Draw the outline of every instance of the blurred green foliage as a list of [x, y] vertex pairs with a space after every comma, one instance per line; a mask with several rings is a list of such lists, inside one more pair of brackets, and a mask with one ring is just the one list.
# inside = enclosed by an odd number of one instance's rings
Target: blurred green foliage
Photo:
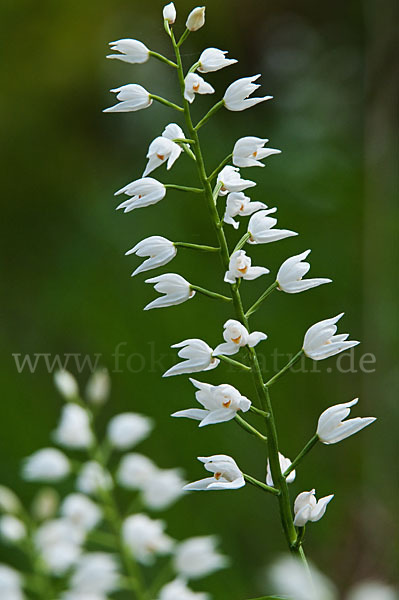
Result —
[[[113, 375], [112, 406], [103, 415], [129, 409], [155, 416], [157, 431], [143, 447], [162, 467], [183, 465], [190, 480], [203, 476], [196, 455], [231, 453], [244, 470], [261, 478], [266, 465], [261, 446], [231, 423], [197, 430], [194, 422], [171, 420], [171, 412], [193, 405], [193, 389], [185, 376], [162, 381], [161, 373], [177, 359], [168, 346], [188, 337], [202, 337], [214, 346], [221, 341], [222, 324], [230, 315], [226, 306], [200, 296], [181, 306], [143, 314], [142, 307], [155, 295], [151, 286], [143, 285], [144, 276], [129, 279], [138, 259], [122, 255], [138, 241], [154, 233], [179, 241], [215, 243], [201, 197], [170, 192], [161, 204], [125, 215], [115, 211], [114, 191], [142, 174], [148, 145], [175, 116], [159, 104], [137, 114], [103, 115], [101, 109], [115, 102], [108, 89], [133, 81], [172, 100], [177, 99], [177, 84], [167, 66], [152, 60], [141, 66], [104, 60], [108, 41], [126, 37], [139, 38], [151, 48], [172, 56], [160, 19], [163, 2], [48, 0], [2, 0], [1, 36], [3, 85], [0, 93], [2, 148], [2, 320], [0, 481], [17, 489], [28, 502], [34, 490], [19, 481], [20, 458], [48, 443], [61, 406], [43, 361], [34, 372], [18, 372], [12, 354], [101, 354], [100, 363], [115, 371], [115, 347], [125, 354]], [[395, 208], [391, 43], [394, 28], [389, 0], [381, 12], [377, 2], [340, 1], [330, 6], [315, 1], [243, 2], [207, 2], [207, 24], [184, 44], [185, 63], [190, 66], [205, 47], [216, 45], [240, 61], [234, 66], [206, 77], [217, 90], [217, 96], [197, 98], [192, 111], [199, 119], [233, 79], [261, 72], [262, 91], [276, 99], [244, 113], [220, 112], [201, 133], [209, 169], [217, 165], [240, 135], [266, 136], [283, 154], [267, 160], [265, 168], [246, 171], [246, 176], [259, 182], [251, 197], [277, 207], [280, 227], [295, 229], [301, 236], [250, 250], [255, 264], [265, 264], [274, 273], [283, 259], [311, 247], [312, 275], [332, 277], [334, 283], [294, 297], [275, 293], [254, 318], [254, 326], [270, 335], [260, 351], [266, 356], [266, 370], [272, 372], [271, 352], [295, 353], [309, 324], [345, 311], [340, 330], [363, 342], [355, 351], [355, 373], [338, 373], [335, 358], [318, 365], [320, 373], [289, 374], [273, 390], [282, 451], [293, 458], [313, 432], [318, 415], [328, 406], [360, 396], [357, 414], [378, 416], [375, 426], [334, 447], [320, 447], [309, 456], [292, 487], [292, 495], [315, 486], [320, 495], [336, 493], [325, 519], [308, 529], [307, 547], [316, 564], [342, 587], [365, 576], [394, 578], [394, 534], [398, 490], [391, 472], [397, 435], [394, 352], [396, 305], [393, 298]], [[214, 574], [205, 585], [218, 598], [242, 598], [263, 592], [262, 570], [284, 546], [274, 501], [247, 487], [239, 492], [189, 495], [169, 513], [169, 533], [177, 537], [208, 533], [218, 533], [235, 566], [228, 573]], [[222, 273], [213, 257], [180, 251], [171, 268], [199, 285], [223, 291]], [[196, 185], [196, 174], [187, 156], [181, 158], [170, 173], [162, 168], [154, 175], [163, 181]], [[201, 379], [221, 383], [228, 377], [250, 398], [254, 393], [244, 376], [228, 373], [222, 366]], [[263, 278], [245, 286], [245, 300], [251, 303], [264, 288]], [[359, 359], [370, 352], [377, 357], [372, 373], [360, 372]], [[176, 1], [179, 31], [193, 3]], [[79, 373], [71, 362], [69, 366], [84, 386], [89, 369]]]

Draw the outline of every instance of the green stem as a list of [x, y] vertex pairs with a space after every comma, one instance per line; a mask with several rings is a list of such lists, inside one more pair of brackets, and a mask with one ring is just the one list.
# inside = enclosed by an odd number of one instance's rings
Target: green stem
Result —
[[301, 358], [303, 354], [303, 350], [301, 349], [298, 353], [291, 358], [291, 359], [280, 371], [264, 384], [265, 387], [269, 388], [286, 372]]
[[190, 288], [202, 294], [212, 298], [214, 299], [218, 299], [222, 300], [226, 302], [230, 302], [233, 300], [229, 297], [227, 297], [221, 294], [214, 292], [211, 291], [196, 285], [190, 284]]
[[267, 443], [267, 437], [265, 436], [241, 417], [237, 414], [236, 415], [235, 420], [240, 427], [256, 437], [262, 441], [262, 442]]
[[152, 94], [149, 94], [150, 98], [158, 102], [176, 110], [180, 112], [183, 112], [183, 108], [167, 100], [162, 97]]
[[224, 100], [222, 99], [213, 106], [203, 118], [199, 121], [195, 127], [195, 131], [197, 131], [224, 105]]
[[251, 367], [248, 366], [227, 356], [223, 355], [219, 355], [221, 356], [217, 356], [217, 358], [222, 360], [222, 361], [227, 363], [233, 366], [241, 369], [247, 372], [251, 372]]
[[260, 306], [264, 301], [274, 290], [278, 286], [277, 282], [275, 282], [268, 288], [251, 307], [247, 310], [246, 315], [247, 320], [253, 313], [257, 311]]
[[184, 186], [176, 184], [164, 184], [164, 187], [168, 189], [175, 189], [181, 191], [189, 192], [194, 193], [203, 193], [203, 189], [192, 187]]
[[269, 486], [258, 480], [247, 474], [243, 474], [245, 481], [246, 481], [252, 485], [277, 496], [280, 495], [280, 491], [277, 489], [273, 487]]
[[201, 251], [215, 252], [219, 252], [221, 248], [217, 247], [209, 246], [196, 244], [192, 243], [182, 242], [174, 242], [174, 246], [177, 247], [182, 247], [190, 249], [193, 249]]
[[242, 237], [238, 242], [235, 247], [232, 253], [230, 254], [233, 254], [238, 251], [242, 249], [242, 248], [250, 237], [250, 235], [251, 234], [247, 233], [242, 236]]
[[190, 30], [186, 28], [179, 40], [177, 44], [176, 43], [173, 35], [173, 31], [171, 35], [174, 46], [174, 47], [179, 48], [184, 42], [187, 38], [190, 33]]
[[284, 477], [287, 477], [291, 471], [293, 471], [295, 468], [299, 463], [314, 446], [318, 443], [319, 439], [318, 435], [316, 433], [309, 441], [298, 455], [291, 464], [289, 468], [288, 467], [284, 473], [283, 472]]
[[[269, 392], [265, 387], [257, 355], [254, 348], [247, 348], [251, 366], [245, 368], [251, 370], [258, 397], [262, 410], [269, 415], [265, 420], [271, 471], [274, 483], [277, 488], [281, 522], [284, 531], [288, 546], [293, 553], [297, 554], [297, 550], [291, 548], [297, 536], [293, 521], [288, 486], [286, 480], [282, 475], [280, 466], [277, 434]], [[229, 251], [224, 231], [220, 224], [220, 218], [215, 204], [211, 186], [206, 171], [197, 129], [193, 126], [188, 102], [183, 99], [184, 113], [186, 126], [190, 136], [195, 140], [194, 150], [197, 160], [196, 164], [200, 181], [202, 185], [211, 220], [213, 224], [220, 248], [220, 253], [224, 270], [228, 270], [229, 260]], [[233, 284], [230, 288], [236, 316], [248, 330], [248, 322], [243, 307], [238, 284]], [[184, 98], [184, 77], [181, 56], [172, 33], [171, 38], [175, 49], [176, 59], [178, 66], [177, 70], [182, 94]]]
[[176, 138], [172, 140], [172, 141], [179, 144], [180, 143], [192, 144], [195, 143], [194, 140], [185, 138]]
[[218, 166], [211, 174], [208, 178], [210, 182], [211, 181], [218, 175], [218, 174], [223, 168], [225, 166], [229, 163], [232, 157], [232, 153], [230, 153]]
[[201, 64], [198, 60], [198, 62], [194, 63], [190, 68], [188, 72], [188, 74], [195, 72], [200, 65]]
[[264, 418], [268, 418], [269, 416], [269, 414], [264, 411], [257, 408], [252, 405], [251, 404], [250, 411]]
[[154, 51], [149, 50], [149, 55], [175, 68], [177, 68], [177, 64], [174, 62], [168, 59], [162, 55]]
[[294, 544], [293, 543], [293, 547], [299, 550], [299, 549], [303, 542], [305, 534], [305, 528], [304, 526], [302, 527], [297, 528], [297, 538]]

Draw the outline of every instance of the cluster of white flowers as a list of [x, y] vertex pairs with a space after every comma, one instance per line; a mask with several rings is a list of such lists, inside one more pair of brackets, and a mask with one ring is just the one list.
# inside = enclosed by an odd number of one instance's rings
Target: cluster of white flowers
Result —
[[[221, 254], [225, 271], [224, 280], [230, 287], [230, 298], [195, 285], [177, 273], [165, 273], [147, 280], [162, 296], [149, 303], [144, 310], [181, 304], [199, 294], [232, 301], [236, 315], [225, 322], [223, 330], [224, 342], [212, 347], [202, 339], [189, 338], [173, 345], [182, 361], [167, 370], [163, 377], [213, 370], [225, 361], [252, 373], [260, 404], [258, 408], [235, 388], [226, 383], [216, 385], [189, 379], [197, 389], [196, 398], [201, 407], [179, 410], [171, 416], [200, 420], [199, 427], [234, 420], [245, 429], [270, 444], [265, 483], [243, 473], [232, 457], [220, 454], [198, 458], [213, 476], [185, 485], [184, 490], [229, 490], [243, 487], [247, 481], [279, 497], [282, 522], [290, 548], [297, 552], [302, 543], [305, 523], [321, 519], [333, 494], [316, 500], [315, 489], [297, 495], [292, 511], [287, 485], [297, 477], [295, 468], [315, 443], [334, 444], [356, 433], [374, 421], [373, 417], [344, 420], [357, 400], [330, 407], [321, 414], [315, 435], [293, 462], [279, 452], [269, 393], [270, 386], [303, 355], [315, 361], [326, 359], [355, 346], [360, 342], [348, 340], [348, 334], [337, 334], [337, 323], [343, 314], [313, 324], [305, 333], [301, 349], [285, 367], [268, 381], [264, 381], [254, 347], [269, 337], [262, 331], [250, 331], [248, 320], [273, 290], [294, 294], [332, 282], [327, 278], [304, 279], [310, 268], [307, 250], [286, 259], [279, 268], [273, 282], [252, 306], [245, 313], [239, 288], [242, 280], [251, 281], [270, 274], [269, 268], [254, 265], [244, 246], [267, 244], [299, 235], [295, 231], [277, 228], [276, 207], [268, 208], [263, 202], [253, 201], [243, 192], [256, 187], [255, 182], [242, 176], [240, 168], [264, 167], [263, 160], [281, 151], [265, 146], [269, 139], [249, 135], [236, 140], [230, 155], [208, 176], [206, 172], [198, 134], [199, 130], [217, 110], [223, 107], [230, 111], [243, 111], [273, 97], [267, 96], [256, 98], [250, 97], [259, 87], [259, 75], [240, 78], [229, 85], [223, 96], [194, 127], [189, 108], [198, 95], [215, 94], [215, 89], [198, 73], [205, 74], [236, 64], [238, 60], [226, 58], [227, 52], [214, 48], [205, 49], [191, 68], [184, 73], [179, 48], [190, 32], [199, 30], [205, 24], [205, 6], [194, 9], [187, 19], [185, 32], [177, 43], [171, 26], [178, 16], [172, 2], [163, 11], [165, 30], [170, 37], [175, 51], [176, 64], [150, 51], [138, 40], [120, 40], [111, 44], [121, 54], [110, 57], [133, 63], [145, 62], [152, 54], [178, 70], [183, 107], [151, 94], [136, 84], [129, 84], [114, 90], [120, 103], [106, 110], [110, 112], [134, 111], [148, 107], [154, 99], [185, 114], [185, 131], [175, 123], [170, 123], [150, 145], [143, 177], [130, 183], [117, 192], [130, 197], [117, 207], [127, 211], [157, 203], [165, 197], [167, 188], [176, 188], [191, 192], [202, 192], [207, 200], [210, 216], [217, 233], [219, 247], [215, 249]], [[158, 235], [153, 235], [139, 242], [126, 253], [148, 258], [134, 270], [133, 275], [166, 265], [175, 257], [179, 247], [196, 247], [202, 251], [210, 248], [191, 243], [175, 242]], [[169, 170], [184, 151], [195, 160], [202, 188], [189, 188], [173, 184], [166, 185], [146, 176], [166, 161]], [[133, 487], [129, 481], [130, 473], [140, 473], [135, 485], [146, 496], [146, 484], [154, 465], [139, 455], [127, 455], [119, 473], [119, 479], [124, 486]], [[246, 232], [230, 252], [224, 228], [230, 225], [236, 230], [241, 226], [238, 218], [249, 217]], [[267, 437], [258, 431], [240, 415], [249, 411], [257, 413], [265, 422]], [[170, 541], [164, 536], [161, 523], [153, 524], [157, 541], [150, 545], [162, 552], [170, 548]], [[138, 545], [144, 521], [136, 516], [129, 525]], [[229, 358], [244, 351], [248, 361], [240, 362]]]
[[[106, 370], [99, 370], [90, 377], [83, 400], [76, 379], [67, 370], [55, 373], [55, 385], [65, 401], [58, 424], [52, 436], [55, 443], [63, 448], [49, 447], [36, 451], [23, 462], [22, 474], [24, 479], [31, 482], [54, 484], [61, 481], [68, 492], [62, 499], [53, 487], [42, 487], [37, 492], [29, 512], [9, 487], [0, 486], [0, 542], [16, 547], [31, 559], [32, 574], [27, 573], [23, 576], [7, 565], [0, 564], [0, 597], [9, 600], [24, 600], [26, 590], [35, 586], [40, 597], [56, 597], [60, 600], [104, 600], [124, 588], [137, 593], [136, 575], [131, 582], [131, 570], [123, 571], [127, 561], [135, 569], [154, 564], [158, 556], [168, 555], [172, 566], [170, 582], [159, 586], [154, 592], [162, 599], [184, 600], [188, 598], [208, 599], [208, 595], [192, 592], [187, 582], [207, 575], [226, 566], [229, 562], [217, 549], [217, 541], [213, 536], [195, 537], [179, 542], [165, 533], [167, 523], [142, 512], [133, 512], [135, 503], [148, 512], [165, 510], [183, 496], [185, 482], [180, 469], [159, 468], [149, 457], [129, 451], [149, 436], [154, 425], [149, 417], [134, 413], [122, 413], [110, 418], [102, 442], [97, 439], [94, 417], [99, 407], [107, 401], [110, 391], [110, 380]], [[119, 505], [114, 493], [118, 485], [136, 496], [127, 510]], [[146, 595], [152, 587], [148, 582], [148, 588], [141, 591]]]

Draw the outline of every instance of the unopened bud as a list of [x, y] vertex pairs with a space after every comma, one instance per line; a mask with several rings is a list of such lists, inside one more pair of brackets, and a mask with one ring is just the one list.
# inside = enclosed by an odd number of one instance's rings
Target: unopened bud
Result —
[[205, 23], [205, 6], [201, 7], [197, 7], [192, 10], [189, 15], [186, 22], [186, 26], [189, 31], [193, 32], [199, 30]]

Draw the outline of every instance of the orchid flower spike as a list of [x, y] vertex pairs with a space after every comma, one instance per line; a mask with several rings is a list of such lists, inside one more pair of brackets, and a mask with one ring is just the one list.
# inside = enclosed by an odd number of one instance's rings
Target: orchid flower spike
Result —
[[124, 214], [138, 208], [144, 207], [155, 204], [164, 198], [166, 194], [166, 189], [164, 185], [155, 179], [150, 177], [146, 177], [134, 181], [128, 184], [113, 194], [116, 195], [125, 194], [131, 197], [117, 206], [117, 209], [124, 209]]
[[247, 136], [239, 139], [235, 144], [233, 151], [233, 164], [238, 167], [265, 166], [260, 160], [268, 157], [274, 154], [280, 154], [281, 150], [270, 148], [264, 148], [264, 145], [270, 140], [251, 136]]
[[192, 338], [170, 346], [173, 348], [181, 348], [177, 355], [185, 360], [175, 365], [166, 371], [162, 376], [165, 377], [187, 373], [191, 373], [210, 370], [216, 368], [221, 361], [213, 356], [214, 351], [203, 340]]
[[202, 73], [214, 72], [233, 64], [238, 61], [235, 59], [228, 59], [224, 56], [227, 54], [227, 51], [223, 51], [216, 48], [208, 48], [201, 53], [198, 61], [199, 65], [197, 70]]
[[117, 94], [116, 98], [120, 101], [118, 104], [103, 110], [103, 112], [128, 112], [137, 111], [149, 107], [153, 101], [148, 91], [138, 84], [128, 84], [118, 88], [112, 89], [110, 91]]
[[222, 185], [219, 194], [221, 196], [225, 195], [229, 192], [240, 192], [248, 188], [253, 187], [257, 184], [252, 181], [242, 179], [240, 175], [238, 167], [229, 166], [225, 166], [219, 173], [217, 179], [217, 183]]
[[239, 229], [239, 222], [234, 220], [234, 217], [239, 216], [248, 216], [261, 209], [268, 208], [263, 202], [251, 202], [249, 197], [245, 196], [243, 192], [233, 192], [228, 194], [226, 201], [226, 206], [223, 219], [225, 223], [232, 225], [235, 229]]
[[230, 319], [225, 322], [223, 335], [225, 342], [218, 345], [213, 352], [213, 356], [224, 355], [232, 355], [237, 353], [241, 347], [247, 346], [252, 347], [256, 346], [261, 341], [267, 339], [267, 335], [264, 333], [255, 331], [250, 334], [246, 328], [237, 320]]
[[163, 7], [163, 17], [170, 25], [175, 23], [176, 17], [176, 10], [175, 6], [173, 2], [171, 2]]
[[325, 513], [328, 504], [335, 495], [330, 495], [322, 498], [316, 502], [315, 489], [308, 492], [302, 492], [297, 497], [294, 504], [294, 512], [295, 516], [294, 521], [294, 525], [298, 527], [304, 527], [307, 522], [310, 521], [315, 522], [321, 519]]
[[122, 525], [122, 535], [124, 541], [131, 551], [133, 555], [141, 564], [150, 565], [154, 562], [156, 555], [163, 555], [168, 554], [172, 551], [173, 545], [173, 540], [163, 532], [167, 524], [160, 520], [154, 520], [144, 514], [135, 514], [127, 517]]
[[321, 442], [325, 444], [333, 444], [341, 441], [358, 432], [375, 421], [376, 417], [359, 417], [343, 421], [350, 413], [351, 407], [357, 404], [358, 398], [349, 402], [332, 406], [325, 410], [318, 419], [317, 434]]
[[[292, 461], [284, 456], [279, 452], [279, 457], [280, 469], [283, 474], [291, 465]], [[274, 487], [273, 479], [272, 477], [269, 458], [267, 464], [267, 469], [266, 484], [271, 487]], [[296, 475], [296, 471], [292, 470], [289, 474], [286, 479], [287, 483], [292, 483], [295, 479]]]
[[156, 299], [145, 306], [144, 310], [149, 310], [155, 308], [167, 307], [180, 304], [191, 298], [193, 298], [195, 294], [195, 290], [192, 289], [189, 282], [187, 282], [184, 278], [177, 274], [167, 273], [145, 280], [145, 283], [151, 283], [155, 284], [155, 290], [166, 295]]
[[145, 63], [149, 59], [150, 55], [149, 49], [140, 41], [133, 39], [122, 39], [110, 43], [111, 50], [121, 53], [119, 54], [111, 54], [106, 57], [110, 59], [117, 59], [131, 64], [140, 63]]
[[201, 77], [197, 74], [193, 73], [189, 73], [185, 79], [185, 86], [184, 97], [188, 102], [192, 103], [194, 100], [196, 94], [211, 94], [215, 92], [214, 88]]
[[184, 133], [180, 127], [174, 123], [167, 125], [161, 136], [159, 136], [152, 141], [150, 145], [146, 156], [149, 160], [142, 176], [145, 177], [165, 162], [167, 161], [167, 170], [169, 170], [173, 165], [182, 152], [181, 146], [173, 141], [174, 139], [185, 138]]
[[314, 360], [323, 360], [355, 346], [359, 344], [359, 341], [346, 341], [349, 334], [334, 335], [337, 330], [336, 322], [345, 314], [341, 313], [335, 317], [324, 320], [317, 323], [310, 327], [307, 331], [304, 338], [303, 349], [304, 353], [310, 358]]
[[197, 7], [192, 10], [188, 16], [186, 23], [186, 27], [190, 32], [194, 32], [200, 29], [205, 23], [205, 12], [206, 6]]
[[247, 243], [254, 244], [268, 243], [278, 241], [285, 238], [298, 235], [296, 232], [284, 229], [272, 229], [277, 223], [277, 219], [268, 216], [268, 215], [277, 211], [276, 207], [271, 209], [258, 211], [251, 218], [248, 225], [248, 233], [251, 235]]
[[196, 579], [204, 577], [220, 569], [224, 568], [229, 565], [229, 560], [217, 550], [217, 545], [218, 539], [214, 536], [198, 536], [185, 540], [178, 544], [174, 552], [174, 558], [173, 563], [175, 571], [182, 577], [186, 579]]
[[242, 396], [238, 390], [229, 384], [213, 385], [197, 381], [194, 379], [190, 378], [191, 383], [198, 389], [195, 395], [198, 402], [202, 405], [203, 409], [192, 409], [182, 410], [174, 413], [170, 416], [177, 417], [184, 417], [200, 421], [199, 427], [217, 423], [220, 423], [234, 419], [238, 411], [246, 412], [250, 409], [251, 401], [244, 396]]
[[244, 477], [233, 458], [225, 455], [214, 455], [209, 457], [198, 457], [198, 460], [203, 463], [206, 470], [214, 474], [213, 476], [185, 485], [183, 489], [187, 491], [215, 490], [232, 489], [237, 489], [245, 485]]
[[223, 98], [225, 107], [231, 111], [241, 111], [251, 107], [259, 103], [274, 98], [271, 96], [267, 96], [260, 98], [249, 98], [250, 95], [257, 90], [261, 85], [252, 83], [260, 77], [260, 73], [258, 75], [242, 78], [235, 81], [227, 88]]
[[317, 278], [302, 280], [303, 276], [307, 274], [310, 269], [310, 264], [302, 261], [310, 254], [311, 250], [308, 250], [300, 254], [290, 257], [282, 264], [277, 274], [276, 280], [278, 284], [278, 289], [287, 293], [298, 293], [318, 286], [324, 284], [332, 282], [332, 279], [322, 278]]
[[174, 243], [161, 236], [150, 236], [137, 244], [130, 250], [125, 253], [125, 255], [135, 254], [140, 257], [148, 256], [149, 258], [142, 263], [131, 275], [134, 276], [141, 272], [147, 271], [164, 265], [171, 261], [177, 255], [177, 249], [174, 244]]
[[235, 284], [237, 279], [242, 278], [246, 280], [252, 280], [270, 272], [266, 267], [251, 267], [251, 259], [244, 250], [240, 250], [233, 253], [230, 258], [228, 271], [225, 274], [224, 281], [231, 284]]

